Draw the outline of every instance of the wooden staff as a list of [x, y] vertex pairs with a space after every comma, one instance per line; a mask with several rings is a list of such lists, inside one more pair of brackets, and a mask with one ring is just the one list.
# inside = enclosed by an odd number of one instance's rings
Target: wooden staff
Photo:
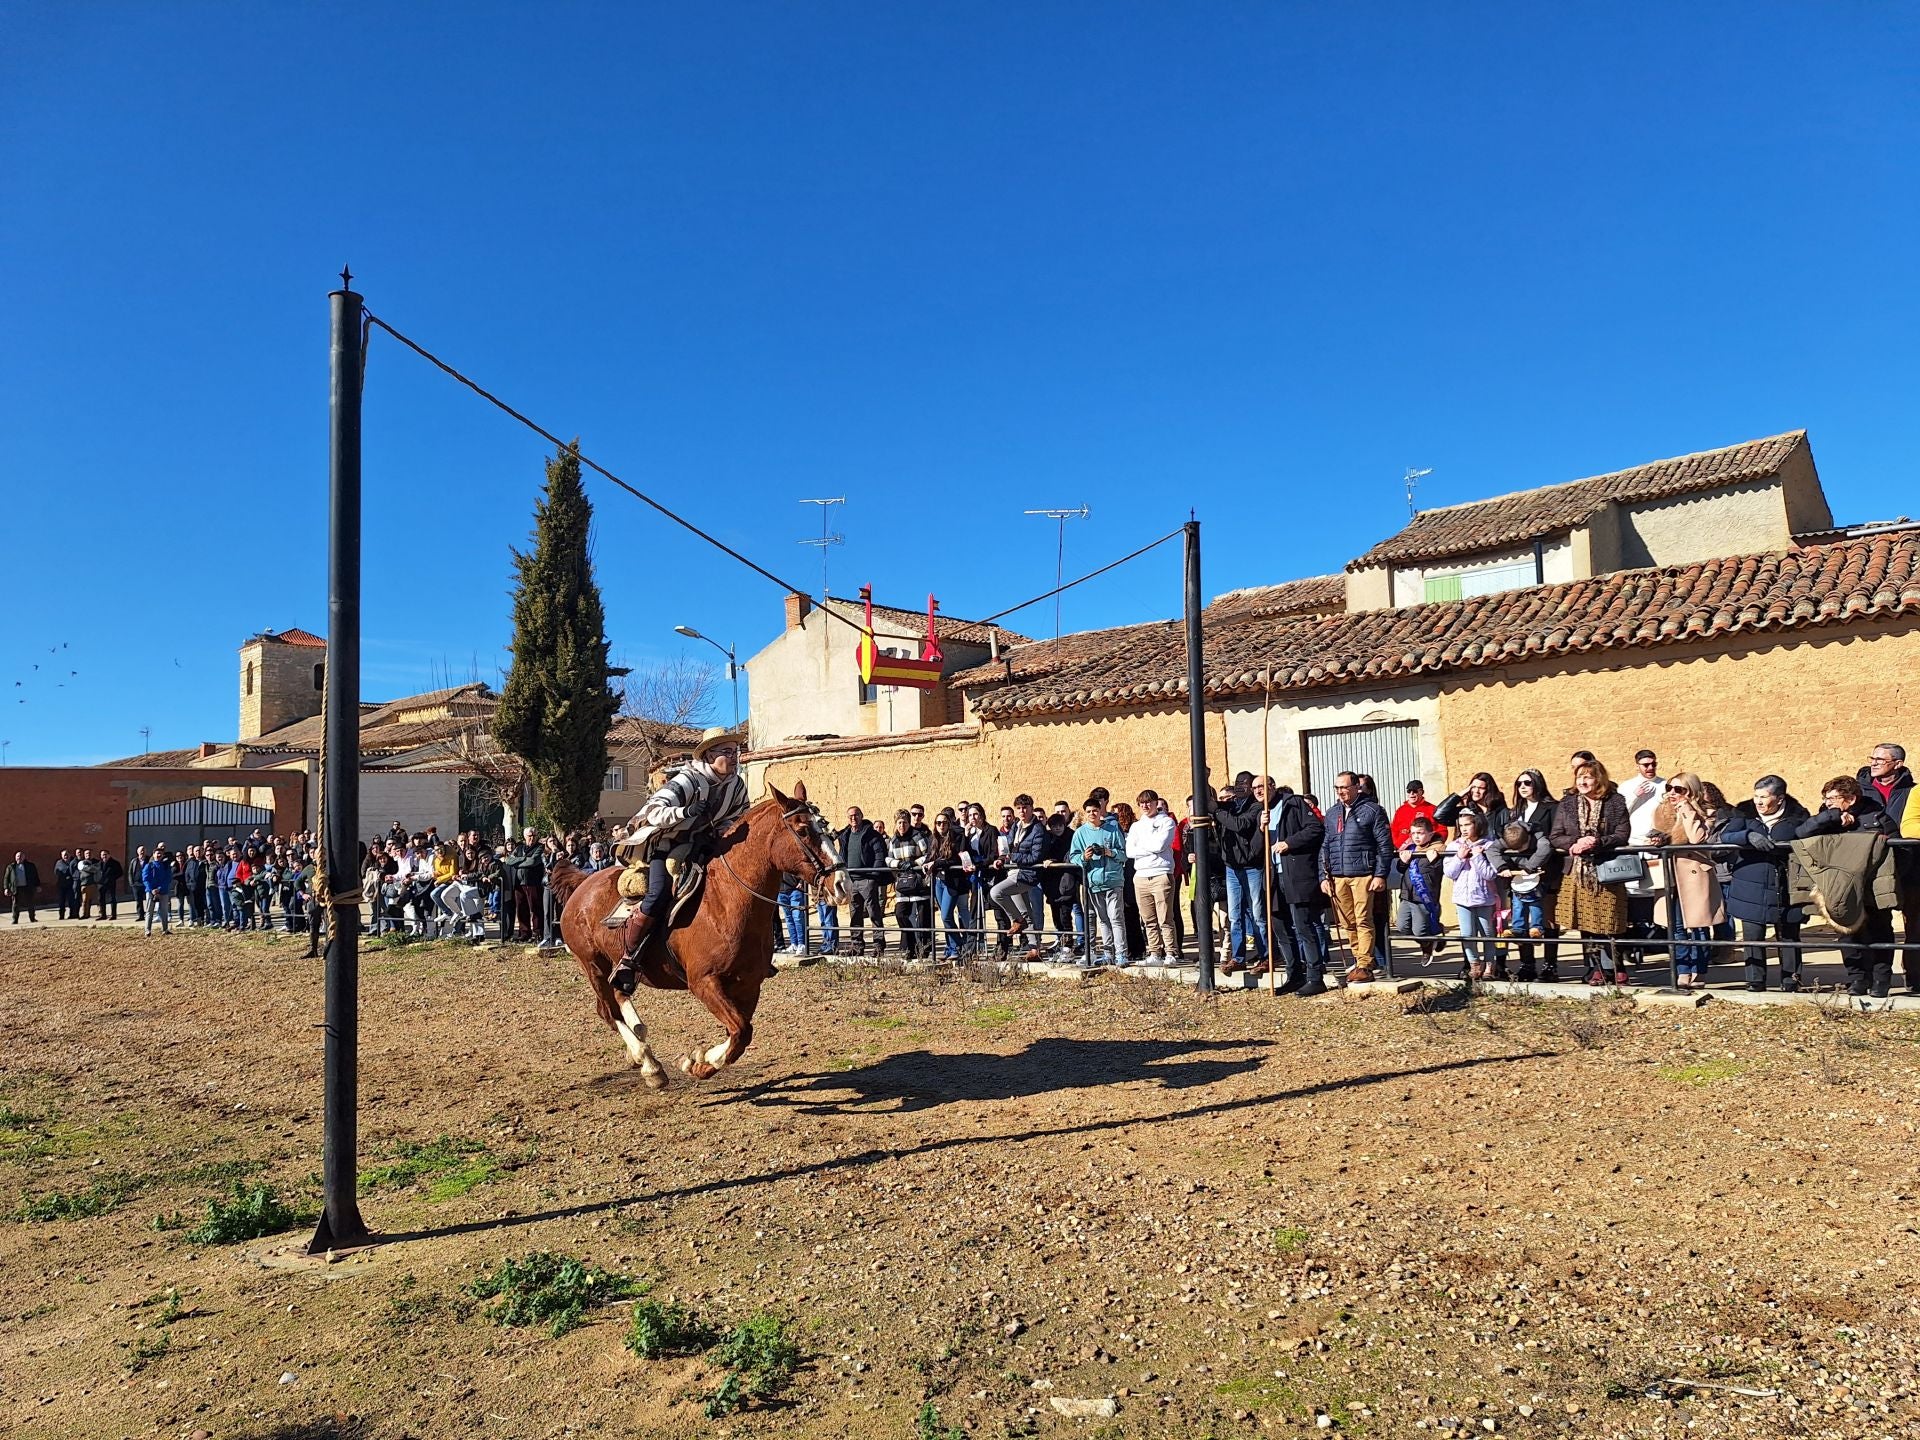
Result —
[[1275, 973], [1274, 958], [1273, 858], [1271, 848], [1271, 800], [1272, 778], [1270, 773], [1269, 734], [1271, 695], [1271, 679], [1270, 670], [1263, 672], [1264, 692], [1262, 715], [1262, 784], [1263, 806], [1261, 846], [1265, 911], [1266, 951], [1267, 976], [1270, 996], [1277, 997], [1277, 977]]

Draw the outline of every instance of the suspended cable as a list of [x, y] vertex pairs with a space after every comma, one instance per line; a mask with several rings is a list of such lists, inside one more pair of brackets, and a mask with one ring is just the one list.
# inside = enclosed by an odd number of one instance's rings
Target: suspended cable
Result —
[[1142, 555], [1168, 541], [1182, 536], [1184, 530], [1176, 529], [1144, 546], [1097, 569], [974, 623], [987, 624], [1052, 597], [1109, 571]]
[[[807, 594], [805, 590], [780, 577], [635, 487], [584, 454], [579, 454], [580, 463], [627, 492], [657, 512], [755, 572], [793, 594]], [[368, 323], [378, 327], [445, 373], [558, 448], [571, 448], [551, 431], [540, 425], [368, 310], [365, 314]], [[859, 633], [861, 627], [856, 621], [824, 605], [823, 612]]]

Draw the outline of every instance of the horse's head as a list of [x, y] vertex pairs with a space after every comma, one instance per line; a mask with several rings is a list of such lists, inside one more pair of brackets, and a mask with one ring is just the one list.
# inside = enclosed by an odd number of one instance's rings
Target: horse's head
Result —
[[769, 795], [780, 805], [781, 823], [770, 848], [770, 858], [782, 870], [799, 876], [810, 885], [825, 878], [832, 903], [849, 904], [852, 897], [845, 878], [844, 861], [819, 810], [808, 802], [804, 781], [796, 783], [794, 795], [788, 797], [769, 781]]

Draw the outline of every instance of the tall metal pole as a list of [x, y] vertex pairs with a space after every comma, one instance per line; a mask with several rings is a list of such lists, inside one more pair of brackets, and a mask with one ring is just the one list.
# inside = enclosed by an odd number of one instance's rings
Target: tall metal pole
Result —
[[1185, 524], [1185, 610], [1189, 706], [1191, 779], [1195, 809], [1190, 831], [1197, 900], [1195, 916], [1199, 955], [1198, 989], [1203, 993], [1213, 993], [1215, 952], [1211, 890], [1213, 799], [1206, 760], [1204, 670], [1202, 631], [1202, 597], [1199, 522], [1192, 518]]
[[363, 298], [350, 288], [351, 272], [342, 271], [343, 288], [331, 293], [330, 392], [329, 598], [325, 704], [322, 861], [331, 905], [325, 951], [323, 1212], [308, 1253], [318, 1253], [367, 1240], [368, 1232], [357, 1205], [358, 912], [343, 919], [341, 905], [358, 900], [358, 786], [360, 766], [361, 434]]

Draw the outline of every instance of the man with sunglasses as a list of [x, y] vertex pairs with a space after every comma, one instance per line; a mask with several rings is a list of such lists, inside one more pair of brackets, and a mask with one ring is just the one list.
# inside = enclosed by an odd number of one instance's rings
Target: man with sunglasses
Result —
[[[1914, 778], [1905, 763], [1907, 751], [1895, 742], [1881, 742], [1873, 747], [1866, 765], [1858, 773], [1857, 779], [1862, 791], [1877, 798], [1889, 817], [1894, 835], [1917, 842], [1894, 847], [1894, 859], [1903, 944], [1920, 946], [1920, 807], [1913, 804]], [[1920, 994], [1920, 950], [1902, 951], [1902, 963], [1908, 994]]]

